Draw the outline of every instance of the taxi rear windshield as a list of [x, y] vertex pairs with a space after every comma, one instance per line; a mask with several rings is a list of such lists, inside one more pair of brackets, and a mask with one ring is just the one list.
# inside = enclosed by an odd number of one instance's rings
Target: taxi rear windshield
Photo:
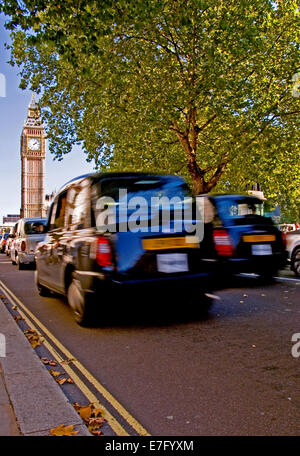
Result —
[[260, 219], [264, 214], [263, 201], [256, 198], [246, 198], [240, 199], [228, 198], [216, 198], [216, 203], [218, 211], [219, 216], [224, 220], [235, 220], [235, 222], [240, 223], [255, 221], [255, 219]]
[[178, 197], [182, 200], [191, 196], [191, 193], [187, 184], [183, 181], [179, 179], [171, 179], [159, 177], [133, 177], [131, 178], [103, 179], [98, 184], [98, 190], [100, 195], [110, 197], [117, 203], [121, 204], [122, 202], [136, 196], [142, 196], [146, 201], [150, 202], [152, 197], [156, 197], [160, 198], [165, 197], [171, 198]]
[[[24, 229], [24, 231], [26, 235], [37, 234], [43, 233], [43, 227], [46, 224], [46, 221], [42, 220], [38, 220], [40, 221], [30, 222], [25, 222]], [[42, 226], [40, 225], [44, 225]]]

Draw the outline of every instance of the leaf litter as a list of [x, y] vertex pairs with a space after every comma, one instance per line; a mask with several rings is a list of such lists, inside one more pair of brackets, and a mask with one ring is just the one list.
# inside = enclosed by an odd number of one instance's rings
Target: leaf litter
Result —
[[103, 434], [100, 429], [105, 422], [105, 418], [102, 416], [103, 412], [102, 410], [97, 408], [91, 403], [86, 406], [80, 406], [76, 401], [73, 405], [75, 409], [87, 426], [89, 430], [93, 435], [98, 436], [102, 436]]

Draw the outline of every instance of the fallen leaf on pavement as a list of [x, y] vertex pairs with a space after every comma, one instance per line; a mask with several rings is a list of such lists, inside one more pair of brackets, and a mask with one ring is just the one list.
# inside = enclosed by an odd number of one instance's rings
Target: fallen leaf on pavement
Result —
[[49, 360], [45, 357], [42, 357], [40, 358], [42, 362], [46, 365], [55, 366], [57, 365], [57, 362], [54, 360]]
[[88, 425], [88, 429], [93, 435], [98, 436], [105, 435], [100, 431], [99, 426], [100, 425]]
[[74, 361], [76, 361], [76, 359], [74, 358], [68, 358], [70, 359], [66, 359], [60, 362], [60, 364], [63, 364], [61, 365], [65, 364], [69, 364]]
[[98, 417], [96, 418], [90, 418], [89, 421], [89, 425], [93, 426], [97, 425], [98, 427], [102, 425], [105, 421], [106, 420], [102, 417]]
[[15, 321], [24, 320], [24, 318], [20, 316], [14, 316]]
[[58, 371], [53, 371], [55, 370], [51, 369], [49, 371], [52, 376], [57, 377], [61, 375], [62, 375], [62, 373]]
[[84, 421], [89, 420], [92, 414], [92, 409], [91, 405], [87, 406], [84, 406], [79, 408], [77, 411], [78, 412], [80, 416]]
[[58, 384], [63, 385], [65, 383], [73, 384], [74, 383], [72, 379], [70, 378], [62, 378], [60, 379], [55, 379], [57, 383], [60, 383]]
[[78, 431], [74, 431], [74, 427], [73, 425], [65, 426], [61, 424], [57, 427], [50, 430], [50, 434], [54, 436], [70, 436], [74, 435], [78, 433]]
[[77, 403], [74, 403], [73, 405], [75, 409], [88, 427], [89, 431], [94, 435], [95, 435], [99, 436], [104, 434], [98, 429], [104, 424], [105, 420], [102, 416], [101, 416], [103, 412], [101, 409], [97, 409], [92, 403], [87, 406], [81, 406]]
[[57, 379], [59, 378], [55, 379], [57, 383], [60, 383], [58, 384], [62, 385], [68, 380], [65, 378]]
[[104, 434], [99, 430], [93, 430], [91, 431], [90, 431], [93, 435], [98, 436], [103, 436]]
[[39, 335], [35, 330], [29, 329], [31, 330], [24, 331], [25, 336], [26, 336], [33, 348], [37, 348], [36, 347], [41, 345], [42, 341], [42, 340]]

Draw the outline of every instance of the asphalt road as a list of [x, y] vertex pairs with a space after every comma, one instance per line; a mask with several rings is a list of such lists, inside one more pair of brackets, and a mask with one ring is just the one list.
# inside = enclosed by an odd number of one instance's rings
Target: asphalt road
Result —
[[[152, 436], [251, 435], [300, 435], [300, 359], [292, 356], [292, 335], [300, 332], [300, 281], [281, 281], [264, 287], [254, 278], [236, 278], [227, 289], [217, 293], [221, 299], [215, 302], [208, 316], [204, 318], [196, 318], [189, 310], [189, 301], [198, 302], [197, 296], [189, 296], [189, 290], [183, 290], [184, 300], [166, 299], [145, 302], [145, 296], [134, 296], [138, 306], [130, 313], [131, 303], [128, 299], [121, 302], [112, 301], [99, 303], [104, 312], [107, 307], [113, 310], [114, 321], [105, 327], [81, 328], [74, 322], [71, 312], [63, 299], [57, 296], [42, 299], [35, 290], [32, 270], [18, 271], [5, 255], [0, 255], [0, 279], [14, 294], [55, 336]], [[120, 316], [121, 307], [125, 311], [126, 319]]]

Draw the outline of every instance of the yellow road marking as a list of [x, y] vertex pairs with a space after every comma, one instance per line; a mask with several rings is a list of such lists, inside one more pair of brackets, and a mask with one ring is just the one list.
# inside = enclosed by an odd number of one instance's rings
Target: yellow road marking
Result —
[[[106, 389], [79, 361], [73, 358], [75, 358], [71, 353], [35, 316], [14, 294], [0, 279], [0, 285], [16, 303], [20, 307], [24, 310], [27, 314], [40, 328], [48, 337], [68, 359], [74, 359], [73, 361], [72, 362], [76, 367], [84, 376], [102, 395], [114, 408], [127, 422], [140, 436], [148, 436], [150, 435], [146, 430]], [[118, 435], [128, 435], [122, 427], [107, 410], [107, 421], [115, 431], [114, 427], [117, 423], [119, 427], [118, 431]], [[71, 376], [76, 376], [81, 386], [87, 391], [95, 398], [92, 402], [99, 401], [74, 372]], [[45, 346], [50, 347], [51, 354], [57, 353], [57, 356], [61, 357], [52, 346], [46, 341], [44, 341]], [[106, 410], [103, 405], [99, 404], [101, 409]], [[68, 365], [63, 367], [67, 371], [66, 367], [71, 370], [72, 370]], [[23, 318], [27, 317], [22, 315], [20, 309], [18, 309]], [[74, 382], [75, 378], [73, 378]]]
[[[129, 435], [126, 431], [108, 411], [104, 406], [104, 405], [99, 402], [97, 398], [88, 388], [82, 381], [74, 371], [74, 370], [67, 365], [62, 366], [64, 369], [84, 394], [90, 402], [94, 404], [96, 408], [100, 408], [103, 412], [102, 414], [111, 427], [118, 436], [127, 436]], [[43, 344], [57, 361], [60, 363], [64, 360], [57, 351], [52, 346], [48, 341], [44, 339]], [[22, 310], [18, 308], [18, 312], [24, 319], [30, 327], [32, 329], [36, 331], [40, 334], [39, 330], [31, 321], [25, 314]]]

